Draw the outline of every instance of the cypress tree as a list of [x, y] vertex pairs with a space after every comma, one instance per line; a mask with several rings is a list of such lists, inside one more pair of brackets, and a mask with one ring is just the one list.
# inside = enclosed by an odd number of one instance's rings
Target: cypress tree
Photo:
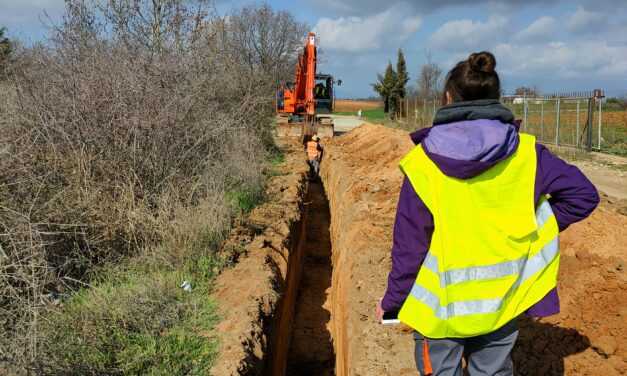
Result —
[[397, 77], [396, 84], [396, 93], [400, 99], [405, 98], [406, 94], [406, 86], [409, 81], [409, 76], [404, 55], [401, 49], [398, 50], [397, 66], [396, 73]]
[[397, 75], [390, 61], [384, 74], [385, 75], [378, 74], [378, 82], [372, 85], [374, 90], [380, 95], [384, 103], [384, 112], [393, 114], [396, 108], [396, 107], [392, 98], [394, 94], [395, 89], [397, 85]]

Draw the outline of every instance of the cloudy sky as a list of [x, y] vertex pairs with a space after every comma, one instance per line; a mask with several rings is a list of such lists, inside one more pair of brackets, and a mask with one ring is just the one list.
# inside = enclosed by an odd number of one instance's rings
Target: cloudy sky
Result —
[[[373, 95], [370, 85], [390, 60], [394, 61], [398, 47], [404, 49], [413, 81], [428, 53], [446, 71], [472, 51], [491, 50], [497, 56], [497, 69], [508, 92], [521, 85], [537, 86], [544, 92], [583, 90], [602, 88], [610, 95], [627, 95], [627, 0], [420, 0], [408, 1], [386, 0], [269, 0], [273, 8], [289, 10], [300, 20], [307, 22], [318, 35], [324, 52], [321, 70], [333, 74], [345, 82], [338, 94], [343, 97], [365, 97]], [[0, 24], [9, 27], [11, 35], [29, 41], [39, 40], [45, 36], [45, 24], [60, 17], [63, 5], [63, 0], [0, 0]], [[218, 1], [219, 10], [226, 13], [232, 8], [252, 1]]]

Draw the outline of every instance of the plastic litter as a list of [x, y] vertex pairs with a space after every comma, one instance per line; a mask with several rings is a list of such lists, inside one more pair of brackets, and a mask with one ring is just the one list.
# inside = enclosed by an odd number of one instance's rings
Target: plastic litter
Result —
[[192, 287], [190, 282], [188, 281], [183, 281], [181, 285], [180, 286], [183, 290], [187, 292], [191, 292], [192, 291]]

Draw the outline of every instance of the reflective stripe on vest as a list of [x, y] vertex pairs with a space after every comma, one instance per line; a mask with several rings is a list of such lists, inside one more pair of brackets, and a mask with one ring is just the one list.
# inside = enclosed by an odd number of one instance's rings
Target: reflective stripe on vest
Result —
[[[431, 254], [427, 255], [422, 267], [430, 270], [440, 276], [440, 285], [444, 288], [453, 284], [486, 279], [495, 279], [511, 275], [517, 275], [517, 280], [511, 287], [516, 287], [540, 271], [546, 268], [559, 255], [558, 238], [556, 237], [531, 258], [521, 258], [517, 260], [492, 265], [439, 272], [436, 258]], [[442, 307], [438, 297], [416, 283], [410, 293], [414, 297], [430, 307], [440, 319], [445, 319], [449, 317], [470, 314], [496, 312], [508, 298], [508, 294], [504, 298], [454, 302]], [[540, 206], [537, 213], [538, 225], [542, 226], [548, 218], [541, 220], [545, 213], [552, 213], [549, 203], [545, 199]]]
[[542, 198], [534, 214], [533, 203], [533, 187], [535, 180], [535, 138], [521, 134], [519, 147], [514, 155], [474, 178], [463, 180], [447, 177], [434, 165], [419, 145], [401, 161], [401, 168], [434, 217], [434, 230], [429, 251], [419, 272], [415, 283], [399, 314], [400, 320], [429, 338], [469, 337], [489, 333], [506, 324], [541, 299], [556, 285], [559, 257], [557, 223], [547, 200]]
[[[523, 257], [515, 260], [489, 265], [449, 270], [441, 273], [438, 268], [437, 257], [428, 252], [422, 267], [426, 268], [439, 275], [440, 279], [440, 286], [445, 287], [454, 284], [485, 279], [493, 279], [521, 273], [528, 274], [532, 271], [535, 272], [545, 267], [558, 253], [558, 247], [557, 236], [543, 248], [540, 252], [531, 258]], [[536, 219], [538, 227], [542, 227], [553, 214], [549, 203], [544, 199], [536, 211]]]

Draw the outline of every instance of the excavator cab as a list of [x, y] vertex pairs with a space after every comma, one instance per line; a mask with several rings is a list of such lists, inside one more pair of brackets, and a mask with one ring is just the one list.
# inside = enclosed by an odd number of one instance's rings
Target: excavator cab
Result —
[[324, 74], [317, 74], [316, 77], [316, 84], [314, 88], [315, 108], [317, 114], [329, 114], [333, 112], [334, 96], [333, 89], [333, 85], [334, 81], [332, 76]]

